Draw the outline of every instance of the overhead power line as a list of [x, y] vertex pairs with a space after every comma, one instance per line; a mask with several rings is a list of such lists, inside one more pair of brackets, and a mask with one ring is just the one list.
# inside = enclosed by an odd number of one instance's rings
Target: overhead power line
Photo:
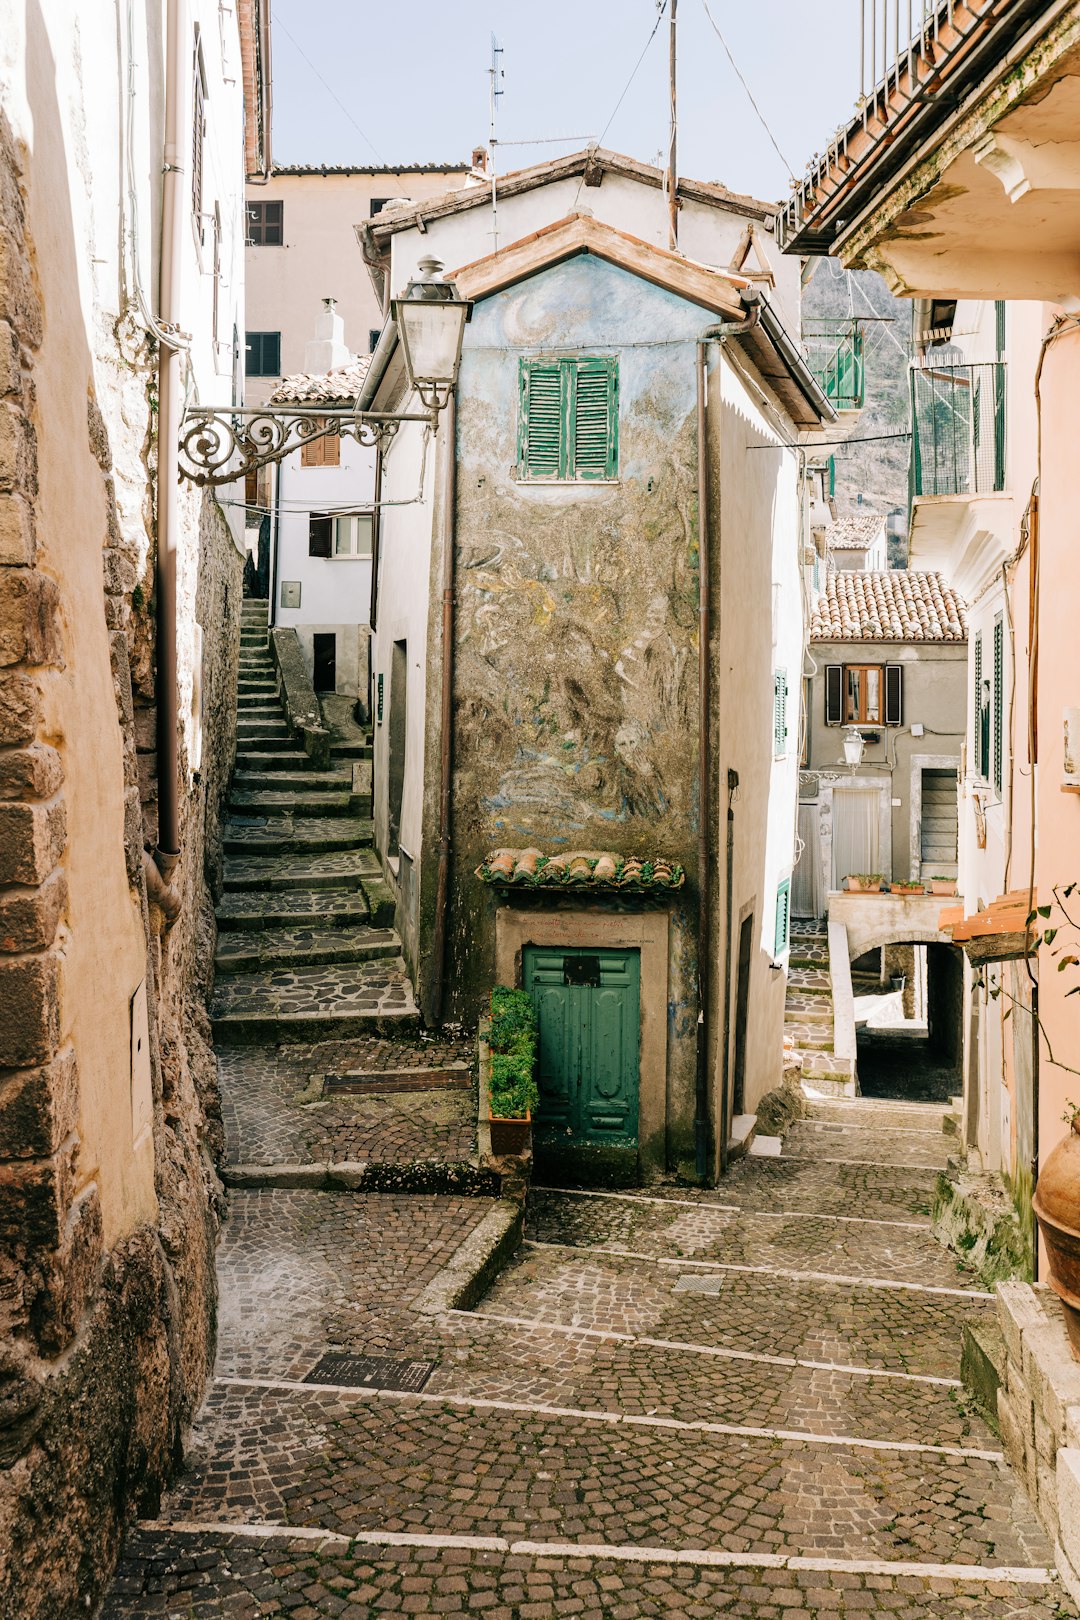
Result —
[[281, 20], [279, 15], [275, 10], [272, 15], [272, 22], [275, 29], [280, 28], [296, 49], [316, 77], [349, 121], [362, 137], [368, 146], [378, 159], [381, 165], [386, 166], [385, 159], [366, 132], [358, 123], [350, 110], [340, 98], [308, 56], [295, 37]]
[[781, 150], [764, 115], [757, 103], [748, 85], [724, 36], [712, 15], [707, 0], [701, 0], [709, 22], [717, 36], [739, 81], [773, 148], [779, 157], [792, 181], [796, 179], [791, 165]]

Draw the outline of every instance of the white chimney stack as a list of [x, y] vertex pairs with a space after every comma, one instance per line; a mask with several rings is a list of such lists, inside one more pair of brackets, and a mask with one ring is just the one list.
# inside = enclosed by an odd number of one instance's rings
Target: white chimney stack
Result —
[[323, 311], [318, 317], [315, 324], [315, 338], [306, 342], [304, 368], [306, 374], [321, 375], [350, 364], [355, 358], [344, 343], [344, 323], [336, 311], [336, 302], [333, 297], [323, 298]]

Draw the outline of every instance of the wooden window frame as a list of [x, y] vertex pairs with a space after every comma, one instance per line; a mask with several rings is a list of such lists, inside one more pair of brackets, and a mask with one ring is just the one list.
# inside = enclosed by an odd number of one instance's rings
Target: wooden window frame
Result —
[[[883, 726], [885, 709], [885, 664], [844, 664], [843, 669], [842, 702], [842, 725]], [[874, 719], [869, 713], [868, 687], [869, 683], [867, 677], [871, 674], [877, 675], [879, 684], [877, 705], [878, 715]], [[850, 713], [850, 679], [853, 674], [859, 677], [857, 713]]]
[[[556, 357], [521, 358], [519, 372], [518, 481], [533, 483], [569, 483], [612, 482], [618, 479], [618, 430], [619, 422], [618, 359], [612, 356]], [[557, 372], [559, 397], [558, 441], [554, 470], [542, 473], [530, 470], [529, 429], [532, 380], [537, 374]], [[599, 374], [607, 378], [607, 418], [604, 466], [579, 466], [578, 424], [577, 402], [580, 378]]]
[[[827, 727], [844, 727], [852, 725], [869, 728], [902, 727], [904, 712], [904, 664], [888, 663], [831, 664], [824, 665], [824, 719]], [[849, 715], [849, 674], [854, 671], [862, 676], [871, 671], [880, 676], [880, 719], [866, 718], [867, 703], [866, 692], [868, 683], [862, 678], [859, 684], [859, 717]]]
[[[248, 199], [245, 204], [245, 246], [284, 246], [284, 199]], [[277, 210], [276, 219], [270, 220], [267, 216], [270, 209]]]
[[340, 468], [341, 439], [339, 433], [325, 432], [318, 437], [305, 441], [301, 447], [301, 467], [306, 468]]

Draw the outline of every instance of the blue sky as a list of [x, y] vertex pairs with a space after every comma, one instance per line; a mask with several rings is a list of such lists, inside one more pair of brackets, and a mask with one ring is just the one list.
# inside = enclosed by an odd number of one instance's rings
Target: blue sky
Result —
[[[493, 29], [504, 47], [498, 134], [504, 142], [578, 137], [561, 144], [505, 146], [498, 157], [500, 171], [546, 159], [604, 135], [604, 145], [653, 162], [667, 142], [668, 20], [665, 16], [621, 105], [614, 111], [657, 18], [657, 0], [546, 0], [526, 6], [518, 0], [396, 0], [273, 0], [274, 161], [344, 163], [459, 162], [487, 138], [490, 40]], [[787, 161], [796, 174], [852, 109], [857, 92], [858, 0], [708, 0], [708, 5]], [[787, 195], [788, 172], [762, 128], [706, 15], [705, 0], [679, 0], [679, 171], [768, 199]]]

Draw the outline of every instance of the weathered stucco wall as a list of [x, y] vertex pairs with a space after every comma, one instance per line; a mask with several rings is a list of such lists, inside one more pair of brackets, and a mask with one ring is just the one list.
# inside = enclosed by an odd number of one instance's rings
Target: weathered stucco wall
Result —
[[[0, 841], [0, 1199], [0, 1612], [31, 1620], [91, 1610], [113, 1563], [127, 1514], [153, 1510], [203, 1388], [213, 1355], [217, 1189], [211, 1156], [221, 1147], [215, 1074], [202, 995], [211, 966], [218, 821], [231, 759], [241, 559], [218, 507], [191, 491], [184, 496], [178, 546], [182, 860], [176, 876], [183, 914], [167, 937], [145, 897], [142, 847], [154, 824], [155, 353], [127, 316], [117, 264], [120, 168], [91, 161], [88, 131], [107, 141], [125, 81], [110, 30], [80, 34], [81, 8], [0, 2], [0, 96], [16, 124], [0, 128]], [[144, 50], [138, 103], [160, 152], [160, 97]], [[138, 1061], [132, 1061], [132, 998], [145, 986], [150, 1029]], [[217, 132], [226, 145], [236, 132], [222, 97]], [[189, 324], [210, 289], [198, 282]], [[142, 17], [143, 38], [157, 43], [153, 18]], [[201, 692], [202, 761], [194, 762]], [[145, 164], [144, 219], [153, 218]]]

